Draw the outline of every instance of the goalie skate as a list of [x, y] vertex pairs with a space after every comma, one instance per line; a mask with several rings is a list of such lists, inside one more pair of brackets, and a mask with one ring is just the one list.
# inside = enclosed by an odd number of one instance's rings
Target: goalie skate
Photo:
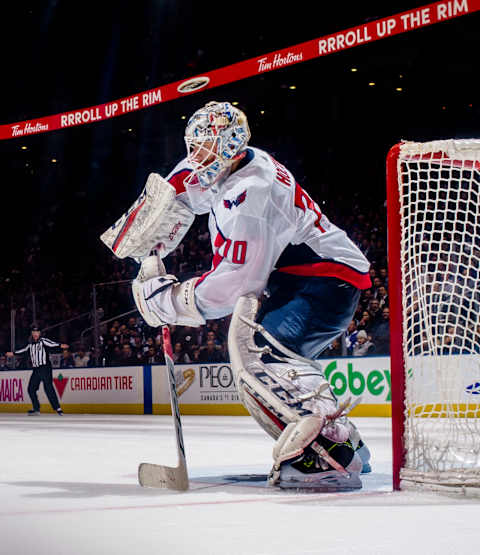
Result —
[[322, 492], [336, 492], [357, 490], [362, 488], [362, 483], [359, 475], [362, 469], [362, 461], [349, 442], [341, 444], [336, 444], [321, 436], [317, 440], [335, 462], [342, 466], [344, 470], [337, 470], [318, 453], [315, 445], [306, 447], [302, 455], [291, 460], [281, 463], [277, 477], [273, 469], [270, 478], [271, 482], [283, 489], [295, 489]]

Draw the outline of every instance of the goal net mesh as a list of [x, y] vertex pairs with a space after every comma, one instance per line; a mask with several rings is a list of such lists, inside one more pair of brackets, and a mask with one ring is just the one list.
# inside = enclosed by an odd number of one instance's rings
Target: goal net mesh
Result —
[[480, 487], [480, 192], [480, 140], [449, 140], [424, 143], [405, 143], [401, 144], [397, 167], [400, 207], [403, 322], [403, 343], [405, 367], [405, 465], [400, 474], [402, 488], [416, 486], [431, 489]]

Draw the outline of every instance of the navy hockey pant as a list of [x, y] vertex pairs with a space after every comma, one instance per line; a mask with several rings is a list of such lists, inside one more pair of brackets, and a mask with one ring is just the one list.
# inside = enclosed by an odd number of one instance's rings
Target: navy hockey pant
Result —
[[360, 290], [348, 283], [333, 277], [302, 277], [274, 271], [270, 276], [267, 286], [269, 296], [262, 304], [257, 321], [262, 323], [266, 330], [286, 347], [302, 356], [312, 359], [316, 359], [331, 342], [345, 331], [353, 317], [360, 297]]

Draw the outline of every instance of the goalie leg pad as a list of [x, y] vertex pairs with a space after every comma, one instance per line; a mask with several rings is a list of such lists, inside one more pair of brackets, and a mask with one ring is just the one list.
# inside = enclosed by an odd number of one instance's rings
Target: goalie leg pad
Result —
[[311, 416], [300, 419], [297, 423], [291, 423], [285, 428], [275, 444], [273, 451], [273, 458], [276, 465], [280, 465], [284, 461], [297, 457], [302, 454], [306, 446], [313, 442], [320, 433], [325, 423], [325, 419], [319, 417]]
[[233, 313], [228, 336], [228, 344], [231, 363], [239, 398], [252, 416], [269, 435], [275, 439], [279, 437], [282, 431], [289, 423], [298, 421], [303, 417], [313, 415], [326, 419], [324, 423], [326, 429], [325, 433], [335, 441], [345, 442], [350, 432], [344, 423], [328, 420], [328, 416], [337, 412], [337, 402], [327, 382], [318, 369], [299, 362], [276, 364], [264, 363], [254, 340], [255, 329], [246, 322], [253, 322], [258, 309], [258, 299], [253, 295], [247, 295], [238, 300]]

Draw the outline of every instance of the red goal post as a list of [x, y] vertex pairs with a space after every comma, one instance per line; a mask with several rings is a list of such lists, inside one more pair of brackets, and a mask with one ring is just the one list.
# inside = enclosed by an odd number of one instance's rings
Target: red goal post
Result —
[[424, 143], [404, 142], [393, 146], [387, 156], [387, 198], [389, 285], [391, 328], [392, 421], [393, 455], [393, 486], [395, 490], [415, 488], [479, 495], [480, 489], [480, 139], [432, 141]]

